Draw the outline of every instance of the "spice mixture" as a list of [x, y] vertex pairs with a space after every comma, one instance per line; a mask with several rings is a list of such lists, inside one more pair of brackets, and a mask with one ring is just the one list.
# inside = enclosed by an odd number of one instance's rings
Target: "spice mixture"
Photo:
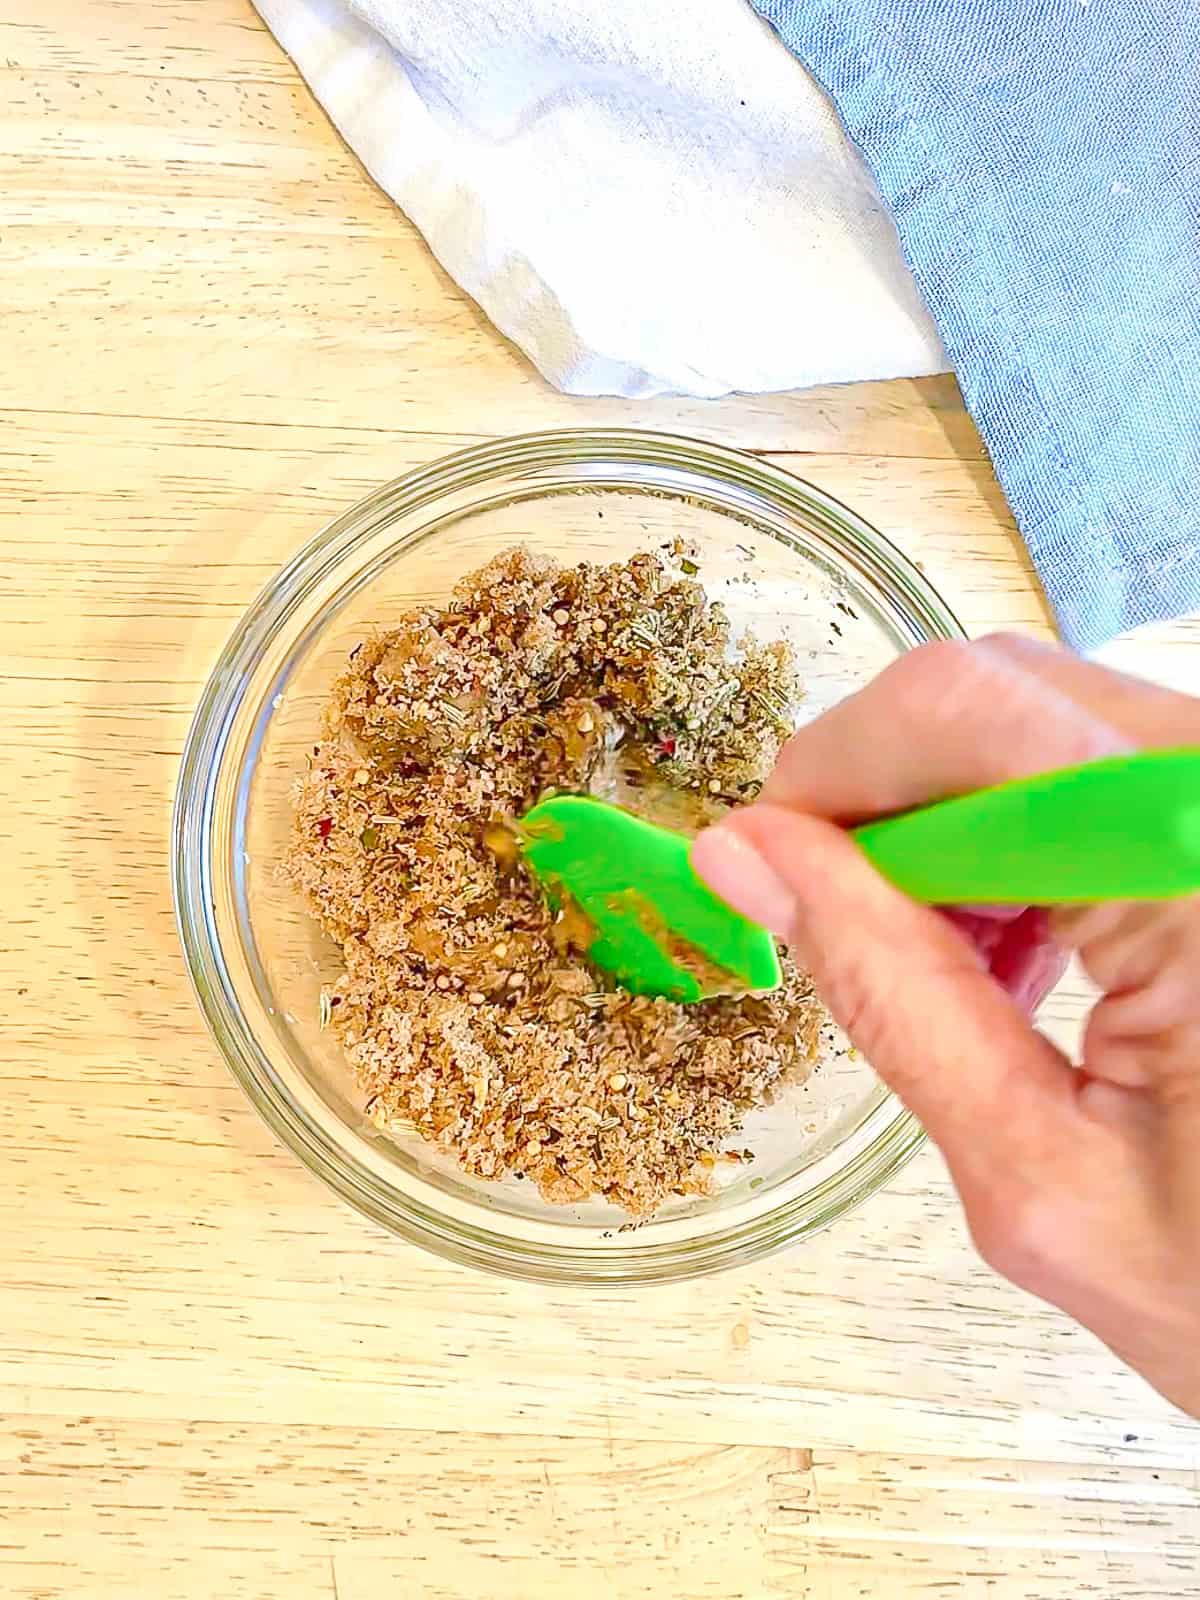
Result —
[[699, 824], [755, 794], [789, 729], [789, 711], [799, 692], [786, 646], [731, 640], [728, 619], [706, 596], [684, 551], [638, 555], [621, 565], [563, 567], [514, 548], [460, 583], [449, 606], [412, 611], [392, 630], [358, 644], [334, 689], [307, 773], [298, 784], [293, 837], [284, 871], [343, 954], [345, 972], [322, 997], [322, 1019], [334, 1028], [380, 1125], [415, 1129], [478, 1178], [524, 1175], [548, 1201], [575, 1202], [599, 1194], [641, 1219], [673, 1194], [707, 1193], [718, 1161], [750, 1159], [750, 1151], [728, 1148], [746, 1113], [811, 1071], [822, 1014], [807, 978], [783, 955], [784, 985], [771, 995], [717, 998], [687, 1007], [614, 989], [587, 961], [578, 933], [502, 847], [506, 825], [551, 790], [600, 792], [662, 818]]

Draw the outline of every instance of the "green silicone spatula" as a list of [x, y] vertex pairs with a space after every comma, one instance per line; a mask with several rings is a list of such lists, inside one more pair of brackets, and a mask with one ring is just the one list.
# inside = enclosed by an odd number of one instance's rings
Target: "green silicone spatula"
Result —
[[[1122, 755], [967, 794], [857, 828], [851, 835], [881, 873], [915, 899], [931, 904], [1046, 904], [1168, 898], [1200, 891], [1200, 747]], [[690, 1003], [716, 993], [772, 989], [782, 976], [770, 933], [741, 917], [707, 888], [690, 867], [690, 839], [603, 802], [582, 796], [555, 796], [534, 807], [516, 828], [523, 855], [552, 898], [572, 901], [595, 931], [589, 958], [631, 991]]]

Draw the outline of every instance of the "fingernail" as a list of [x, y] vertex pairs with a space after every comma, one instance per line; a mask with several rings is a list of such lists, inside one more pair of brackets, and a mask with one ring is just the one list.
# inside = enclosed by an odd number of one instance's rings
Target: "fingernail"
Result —
[[722, 821], [700, 834], [692, 845], [691, 860], [695, 871], [721, 898], [749, 919], [762, 925], [781, 937], [787, 937], [793, 929], [797, 907], [796, 894], [746, 837], [734, 826]]

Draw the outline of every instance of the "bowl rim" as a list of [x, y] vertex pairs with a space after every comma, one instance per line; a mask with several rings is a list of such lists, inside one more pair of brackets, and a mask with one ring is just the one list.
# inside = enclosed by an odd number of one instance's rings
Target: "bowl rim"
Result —
[[926, 1142], [920, 1123], [891, 1096], [881, 1104], [899, 1108], [881, 1134], [828, 1178], [764, 1213], [692, 1239], [639, 1243], [635, 1230], [624, 1248], [594, 1253], [580, 1247], [512, 1237], [487, 1226], [451, 1221], [413, 1195], [401, 1194], [339, 1147], [285, 1089], [242, 1012], [222, 954], [212, 889], [211, 830], [221, 759], [250, 671], [279, 627], [359, 542], [373, 537], [384, 514], [389, 520], [431, 508], [448, 493], [496, 479], [561, 465], [634, 466], [701, 473], [813, 522], [836, 551], [896, 595], [919, 620], [927, 639], [967, 637], [959, 621], [920, 570], [885, 536], [834, 497], [786, 470], [740, 450], [681, 435], [636, 429], [569, 428], [503, 437], [460, 449], [385, 483], [320, 528], [260, 591], [240, 618], [201, 691], [183, 750], [172, 813], [171, 875], [176, 925], [194, 995], [206, 1025], [233, 1075], [266, 1124], [313, 1174], [373, 1222], [446, 1258], [518, 1279], [610, 1286], [666, 1282], [756, 1260], [826, 1228], [892, 1179]]

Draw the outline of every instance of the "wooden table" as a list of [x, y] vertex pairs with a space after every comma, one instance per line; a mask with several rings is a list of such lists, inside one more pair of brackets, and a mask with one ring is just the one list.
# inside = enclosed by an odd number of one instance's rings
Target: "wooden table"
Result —
[[[10, 1600], [377, 1600], [539, 1600], [569, 1585], [585, 1598], [936, 1597], [1200, 1596], [1200, 1435], [1067, 1321], [994, 1279], [974, 1258], [940, 1164], [931, 1152], [858, 1216], [783, 1258], [717, 1279], [650, 1292], [593, 1294], [504, 1283], [444, 1264], [375, 1230], [323, 1191], [257, 1121], [198, 1022], [176, 946], [167, 881], [168, 813], [181, 744], [201, 682], [243, 606], [301, 539], [380, 481], [471, 440], [524, 428], [606, 421], [691, 431], [772, 455], [854, 504], [918, 559], [971, 628], [1045, 627], [1045, 612], [977, 438], [949, 378], [712, 404], [583, 402], [552, 394], [440, 272], [409, 225], [366, 179], [243, 0], [0, 0], [3, 566], [0, 570], [5, 864], [3, 1185], [0, 1196], [0, 1593]], [[1114, 647], [1114, 657], [1179, 683], [1200, 680], [1200, 632], [1181, 624]], [[1069, 1031], [1083, 1002], [1073, 990], [1055, 999], [1055, 1026]]]

